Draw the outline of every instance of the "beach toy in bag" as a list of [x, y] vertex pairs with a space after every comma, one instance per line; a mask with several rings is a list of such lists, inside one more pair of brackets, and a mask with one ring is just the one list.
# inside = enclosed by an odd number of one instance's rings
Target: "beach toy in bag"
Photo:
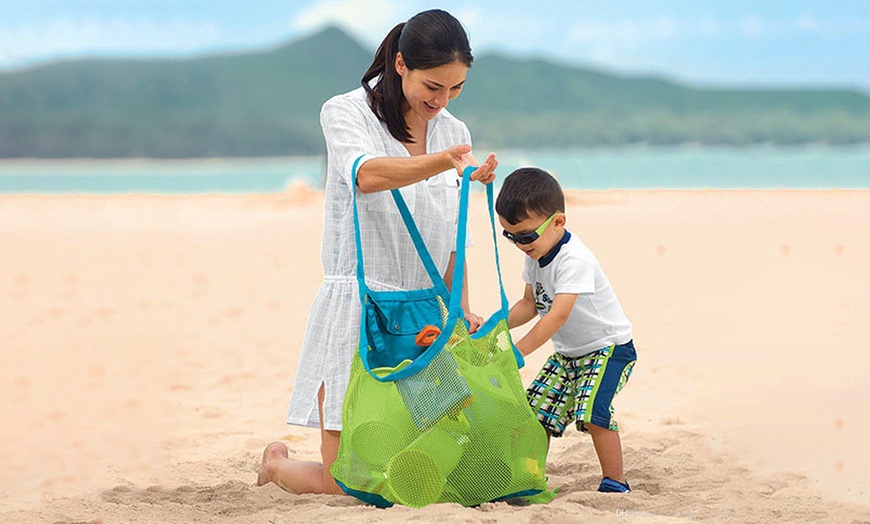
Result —
[[[433, 285], [427, 289], [375, 291], [366, 286], [356, 197], [354, 193], [354, 216], [357, 251], [357, 276], [362, 307], [359, 348], [353, 359], [350, 380], [343, 408], [343, 428], [338, 455], [330, 471], [344, 492], [382, 508], [397, 503], [418, 508], [435, 502], [454, 502], [468, 506], [514, 497], [529, 497], [534, 502], [551, 500], [553, 493], [547, 490], [544, 468], [547, 449], [546, 434], [529, 407], [518, 371], [523, 359], [513, 346], [507, 324], [508, 304], [498, 270], [502, 306], [475, 334], [470, 335], [460, 306], [464, 269], [470, 174], [475, 168], [466, 168], [462, 178], [452, 293], [448, 290], [398, 189], [391, 192], [423, 265]], [[498, 265], [492, 184], [486, 187], [497, 271]], [[354, 182], [360, 159], [353, 166]]]

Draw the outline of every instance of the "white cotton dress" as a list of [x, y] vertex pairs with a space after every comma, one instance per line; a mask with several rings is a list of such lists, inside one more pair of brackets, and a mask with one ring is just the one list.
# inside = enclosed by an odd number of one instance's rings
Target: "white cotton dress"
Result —
[[[373, 157], [409, 157], [407, 149], [389, 133], [385, 124], [379, 121], [368, 105], [365, 91], [361, 88], [333, 97], [323, 105], [320, 118], [327, 147], [327, 168], [322, 249], [323, 282], [311, 308], [289, 408], [287, 424], [320, 428], [317, 397], [320, 386], [324, 383], [323, 429], [340, 431], [343, 400], [347, 388], [352, 358], [358, 346], [360, 308], [356, 270], [352, 191], [352, 165], [359, 156], [366, 155], [360, 164]], [[426, 289], [432, 285], [413, 245], [389, 191], [367, 194], [357, 192], [367, 286], [374, 290]], [[436, 265], [443, 276], [454, 248], [458, 215], [459, 181], [456, 170], [452, 169], [400, 190], [403, 195]], [[443, 109], [427, 124], [426, 151], [433, 154], [455, 145], [471, 143], [469, 131], [463, 123]]]

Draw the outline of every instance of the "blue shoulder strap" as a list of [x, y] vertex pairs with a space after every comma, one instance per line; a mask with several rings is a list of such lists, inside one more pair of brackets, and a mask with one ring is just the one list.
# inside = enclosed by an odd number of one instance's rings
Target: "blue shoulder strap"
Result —
[[[463, 172], [460, 194], [460, 202], [455, 251], [455, 257], [449, 308], [449, 318], [458, 318], [460, 311], [465, 267], [468, 212], [470, 183], [470, 175], [477, 168], [469, 165]], [[394, 188], [391, 192], [414, 244], [431, 280], [440, 293], [448, 294], [445, 284], [435, 265], [400, 191]], [[352, 174], [355, 235], [357, 248], [357, 275], [360, 297], [363, 301], [368, 289], [365, 284], [365, 279], [356, 191], [356, 181], [360, 161], [364, 157], [360, 156], [354, 164]], [[501, 309], [506, 318], [509, 308], [504, 290], [499, 257], [494, 214], [494, 192], [492, 184], [486, 184], [488, 208], [501, 298]]]
[[498, 277], [502, 309], [506, 318], [509, 311], [509, 303], [504, 290], [499, 256], [498, 243], [499, 236], [497, 232], [495, 224], [494, 195], [493, 184], [491, 183], [486, 185], [488, 208], [490, 219], [494, 250], [496, 268]]
[[[449, 293], [443, 279], [426, 246], [401, 193], [398, 189], [392, 189], [391, 193], [422, 262], [437, 292], [446, 297]], [[352, 185], [351, 190], [353, 194], [354, 220], [356, 243], [357, 266], [356, 271], [361, 301], [368, 291], [365, 281], [364, 261], [363, 257], [358, 210], [356, 181], [360, 162], [363, 156], [359, 156], [354, 163], [352, 171]]]
[[[464, 277], [466, 253], [466, 242], [470, 181], [470, 174], [478, 168], [469, 165], [463, 172], [460, 200], [458, 227], [456, 243], [456, 253], [454, 271], [452, 280], [453, 284], [451, 296], [450, 312], [458, 311], [460, 307]], [[498, 236], [496, 232], [494, 210], [494, 193], [493, 184], [486, 184], [487, 202], [495, 256], [495, 260], [501, 298], [501, 307], [506, 319], [509, 308], [509, 304], [504, 291], [502, 275], [500, 269], [500, 262], [498, 248]]]

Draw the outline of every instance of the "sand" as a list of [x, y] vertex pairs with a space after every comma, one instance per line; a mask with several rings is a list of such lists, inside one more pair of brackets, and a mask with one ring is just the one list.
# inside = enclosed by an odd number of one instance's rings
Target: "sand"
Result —
[[[568, 227], [598, 255], [634, 325], [639, 361], [631, 381], [617, 400], [627, 473], [635, 492], [627, 496], [595, 493], [599, 472], [590, 438], [574, 431], [554, 442], [546, 472], [560, 495], [549, 505], [525, 507], [496, 503], [468, 509], [453, 505], [378, 510], [345, 496], [290, 495], [273, 486], [254, 486], [263, 446], [281, 439], [299, 459], [318, 459], [318, 432], [283, 424], [309, 308], [321, 277], [319, 246], [323, 195], [295, 185], [282, 194], [243, 196], [0, 196], [0, 523], [372, 522], [647, 522], [728, 521], [870, 522], [870, 418], [865, 404], [870, 392], [865, 324], [870, 316], [870, 191], [638, 191], [570, 192]], [[471, 302], [475, 311], [486, 316], [498, 306], [484, 200], [476, 193], [471, 204], [475, 247], [470, 250]], [[506, 288], [511, 298], [520, 297], [522, 253], [500, 239]], [[521, 374], [526, 384], [548, 354], [547, 346], [531, 356]]]

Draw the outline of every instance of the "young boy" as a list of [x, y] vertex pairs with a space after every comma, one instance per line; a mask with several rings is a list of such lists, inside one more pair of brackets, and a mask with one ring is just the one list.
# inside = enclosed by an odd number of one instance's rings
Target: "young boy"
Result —
[[601, 467], [603, 477], [598, 492], [630, 492], [630, 487], [624, 476], [621, 444], [617, 424], [613, 416], [612, 400], [628, 379], [636, 359], [632, 338], [632, 328], [595, 256], [580, 240], [565, 229], [566, 222], [564, 195], [557, 181], [544, 170], [529, 167], [516, 170], [505, 179], [496, 202], [496, 209], [506, 237], [527, 255], [523, 277], [526, 283], [524, 297], [511, 308], [508, 321], [510, 329], [522, 325], [539, 315], [538, 323], [515, 345], [523, 355], [528, 355], [551, 338], [556, 349], [527, 390], [529, 402], [550, 437], [561, 437], [570, 421], [575, 421], [578, 429], [590, 433]]

